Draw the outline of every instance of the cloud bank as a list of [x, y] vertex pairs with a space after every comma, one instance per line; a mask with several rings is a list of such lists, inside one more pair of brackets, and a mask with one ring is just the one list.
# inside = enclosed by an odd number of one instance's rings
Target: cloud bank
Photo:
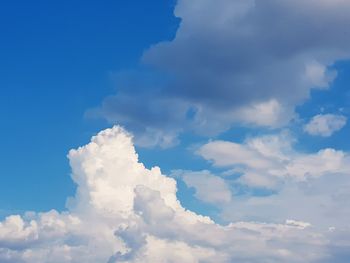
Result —
[[[349, 41], [350, 2], [341, 0], [288, 0], [284, 1], [272, 0], [255, 1], [251, 0], [179, 0], [175, 8], [175, 16], [181, 19], [179, 27], [173, 40], [156, 44], [144, 53], [142, 63], [149, 69], [145, 72], [119, 73], [118, 94], [106, 98], [100, 108], [94, 110], [94, 114], [104, 118], [113, 123], [123, 123], [136, 134], [136, 142], [145, 146], [160, 145], [164, 147], [175, 145], [178, 133], [189, 131], [205, 135], [213, 135], [218, 134], [236, 125], [255, 126], [273, 128], [284, 126], [296, 117], [294, 108], [307, 100], [312, 89], [328, 89], [338, 74], [333, 67], [337, 61], [348, 59], [350, 55]], [[138, 142], [138, 136], [144, 137]], [[124, 107], [126, 100], [129, 107]]]
[[[28, 212], [22, 216], [18, 215], [10, 216], [0, 223], [0, 262], [30, 263], [43, 262], [47, 263], [82, 262], [92, 263], [101, 262], [226, 262], [323, 262], [333, 257], [333, 250], [344, 251], [344, 244], [332, 243], [335, 248], [330, 250], [331, 235], [337, 235], [336, 230], [328, 231], [318, 230], [309, 224], [291, 219], [282, 223], [235, 222], [225, 225], [217, 224], [207, 217], [199, 215], [182, 207], [176, 196], [177, 189], [175, 180], [162, 174], [158, 166], [148, 170], [139, 160], [133, 145], [131, 136], [121, 128], [116, 126], [101, 132], [87, 145], [70, 151], [69, 158], [72, 169], [72, 178], [77, 185], [76, 195], [68, 200], [68, 210], [60, 213], [54, 210], [43, 213]], [[220, 188], [221, 183], [215, 181]]]

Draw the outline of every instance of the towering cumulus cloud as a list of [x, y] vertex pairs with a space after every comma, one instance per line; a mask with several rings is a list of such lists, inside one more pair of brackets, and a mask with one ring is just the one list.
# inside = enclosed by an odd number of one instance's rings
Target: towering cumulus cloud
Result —
[[78, 184], [75, 197], [68, 200], [68, 210], [60, 213], [54, 210], [43, 213], [28, 212], [22, 216], [18, 215], [10, 216], [0, 223], [0, 262], [52, 263], [79, 262], [91, 263], [138, 262], [162, 263], [171, 262], [303, 262], [324, 262], [332, 256], [329, 249], [332, 231], [318, 231], [307, 223], [290, 220], [283, 224], [276, 224], [245, 222], [236, 222], [224, 226], [214, 223], [210, 218], [198, 215], [183, 208], [176, 196], [176, 183], [173, 179], [163, 175], [158, 167], [147, 169], [139, 161], [132, 142], [132, 137], [119, 126], [101, 132], [91, 140], [90, 144], [69, 152], [73, 180]]

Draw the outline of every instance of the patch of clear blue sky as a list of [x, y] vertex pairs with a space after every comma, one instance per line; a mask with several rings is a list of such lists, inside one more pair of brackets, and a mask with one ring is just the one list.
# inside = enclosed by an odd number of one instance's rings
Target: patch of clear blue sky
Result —
[[300, 116], [303, 122], [307, 122], [314, 116], [318, 114], [325, 114], [329, 113], [334, 114], [340, 114], [345, 116], [349, 119], [347, 125], [339, 131], [335, 132], [332, 136], [328, 137], [312, 136], [303, 133], [301, 125], [294, 127], [293, 132], [299, 135], [297, 146], [301, 151], [317, 151], [326, 148], [333, 148], [339, 150], [350, 151], [350, 142], [349, 138], [350, 130], [350, 74], [350, 61], [342, 61], [335, 64], [334, 68], [338, 73], [337, 77], [328, 90], [314, 90], [311, 94], [310, 99], [297, 108], [297, 112]]
[[[35, 1], [14, 0], [0, 2], [0, 133], [1, 137], [0, 154], [0, 216], [30, 210], [43, 211], [54, 208], [60, 210], [64, 209], [66, 197], [74, 193], [75, 188], [69, 176], [70, 170], [66, 155], [69, 149], [78, 147], [88, 142], [92, 134], [110, 125], [101, 121], [83, 119], [85, 111], [100, 104], [104, 97], [116, 91], [110, 74], [120, 71], [135, 69], [144, 50], [154, 43], [173, 38], [179, 22], [173, 15], [174, 0], [156, 0], [150, 1], [138, 0], [102, 1]], [[185, 133], [181, 138], [181, 144], [171, 149], [138, 149], [141, 161], [148, 167], [159, 165], [167, 175], [174, 169], [196, 170], [209, 169], [220, 174], [221, 169], [213, 169], [207, 162], [192, 153], [193, 146], [206, 142], [208, 139]], [[344, 107], [344, 114], [349, 115], [350, 99], [349, 90], [350, 76], [350, 63], [341, 62], [334, 66], [339, 72], [338, 77], [330, 91], [314, 91], [311, 99], [298, 108], [298, 113], [306, 120], [319, 113], [321, 108], [325, 108], [325, 112], [333, 113]], [[348, 136], [350, 129], [349, 125], [330, 138], [311, 137], [303, 133], [299, 125], [292, 129], [299, 139], [298, 147], [305, 151], [312, 151], [327, 147], [341, 148], [350, 150], [350, 142]], [[189, 189], [179, 180], [180, 199], [186, 207], [203, 214], [207, 214], [216, 217], [217, 211], [212, 207], [193, 199], [193, 189]], [[269, 130], [252, 130], [241, 127], [236, 127], [217, 138], [242, 142], [247, 134], [251, 136], [273, 132]], [[257, 194], [266, 194], [258, 190]]]

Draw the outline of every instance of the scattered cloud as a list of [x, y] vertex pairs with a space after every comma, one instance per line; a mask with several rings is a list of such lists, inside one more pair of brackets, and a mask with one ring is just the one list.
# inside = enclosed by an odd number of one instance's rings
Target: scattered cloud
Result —
[[[162, 174], [158, 166], [148, 170], [139, 161], [130, 135], [118, 126], [101, 132], [87, 145], [70, 151], [69, 158], [72, 169], [72, 178], [77, 185], [76, 197], [69, 199], [67, 211], [60, 213], [53, 210], [43, 213], [29, 212], [21, 216], [17, 215], [10, 216], [0, 223], [0, 261], [29, 263], [40, 262], [51, 263], [106, 262], [110, 263], [119, 262], [260, 262], [319, 262], [333, 258], [333, 252], [344, 253], [348, 246], [332, 241], [333, 248], [329, 251], [329, 246], [332, 236], [340, 234], [337, 230], [318, 230], [306, 222], [292, 219], [279, 223], [235, 222], [225, 226], [217, 224], [207, 217], [198, 215], [182, 207], [176, 196], [177, 189], [175, 180]], [[200, 175], [192, 173], [190, 177], [195, 178]], [[203, 173], [209, 178], [213, 175]]]
[[230, 185], [233, 197], [231, 202], [227, 204], [220, 203], [221, 217], [224, 221], [257, 221], [262, 222], [271, 220], [277, 222], [289, 219], [311, 223], [313, 227], [320, 228], [336, 229], [341, 232], [348, 233], [348, 219], [350, 215], [350, 207], [346, 200], [350, 198], [348, 189], [350, 189], [350, 153], [329, 148], [323, 149], [313, 153], [300, 152], [295, 145], [295, 140], [287, 131], [279, 134], [251, 137], [240, 143], [225, 141], [212, 141], [197, 149], [197, 153], [216, 167], [226, 170], [222, 173], [223, 179], [227, 178], [226, 183]]
[[306, 132], [311, 135], [326, 137], [333, 135], [333, 133], [340, 130], [345, 126], [347, 122], [347, 118], [346, 117], [342, 115], [326, 114], [321, 114], [314, 116], [304, 127], [305, 132]]
[[267, 135], [246, 140], [243, 144], [225, 141], [212, 141], [202, 146], [197, 150], [197, 154], [219, 167], [230, 167], [234, 173], [243, 173], [239, 180], [246, 185], [254, 187], [275, 188], [281, 183], [287, 180], [292, 180], [301, 182], [305, 181], [309, 178], [318, 177], [328, 174], [345, 174], [350, 172], [350, 155], [345, 152], [336, 150], [329, 148], [319, 150], [317, 153], [304, 153], [298, 152], [293, 149], [293, 143], [294, 139], [287, 133], [273, 135]]

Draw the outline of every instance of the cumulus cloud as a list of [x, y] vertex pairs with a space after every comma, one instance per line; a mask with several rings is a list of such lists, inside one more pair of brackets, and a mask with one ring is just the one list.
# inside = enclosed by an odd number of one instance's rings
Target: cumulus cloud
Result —
[[239, 143], [224, 141], [212, 141], [202, 146], [197, 150], [197, 154], [210, 161], [216, 166], [232, 168], [232, 172], [240, 173], [244, 174], [240, 178], [241, 182], [250, 186], [272, 188], [278, 187], [278, 184], [288, 179], [300, 182], [305, 181], [309, 178], [318, 177], [329, 174], [345, 174], [350, 173], [350, 155], [345, 152], [328, 148], [319, 150], [317, 153], [304, 153], [298, 152], [293, 149], [293, 138], [285, 133], [274, 135], [267, 135], [259, 137], [247, 139], [244, 143]]
[[332, 228], [334, 227], [342, 232], [347, 233], [348, 229], [348, 219], [350, 215], [350, 207], [348, 203], [350, 184], [350, 156], [349, 152], [326, 148], [313, 153], [307, 153], [296, 150], [294, 138], [287, 133], [268, 135], [251, 137], [240, 143], [225, 141], [212, 141], [202, 146], [197, 150], [197, 154], [209, 161], [216, 167], [224, 169], [223, 178], [227, 177], [226, 183], [230, 184], [233, 194], [232, 201], [228, 204], [221, 204], [222, 218], [228, 221], [242, 221], [294, 220], [312, 223], [314, 227]]
[[[70, 151], [69, 158], [72, 169], [72, 178], [77, 185], [76, 195], [68, 201], [68, 211], [59, 213], [53, 210], [45, 213], [29, 212], [21, 216], [17, 215], [10, 216], [0, 223], [0, 262], [32, 263], [43, 262], [47, 263], [114, 262], [258, 262], [318, 262], [332, 258], [334, 249], [330, 251], [328, 245], [330, 241], [329, 231], [318, 230], [306, 223], [289, 218], [286, 222], [274, 223], [240, 222], [231, 223], [225, 226], [214, 223], [210, 218], [198, 215], [182, 207], [176, 196], [177, 189], [175, 180], [162, 174], [158, 166], [148, 170], [139, 160], [133, 145], [131, 136], [120, 127], [115, 127], [101, 132], [85, 146]], [[344, 252], [344, 247], [334, 243], [336, 249]], [[333, 230], [331, 235], [339, 235], [338, 230]], [[275, 155], [273, 150], [269, 155]]]
[[311, 135], [313, 135], [327, 137], [331, 136], [334, 132], [338, 131], [343, 128], [346, 124], [347, 123], [347, 119], [346, 117], [342, 115], [326, 114], [321, 114], [314, 116], [304, 127], [305, 132], [306, 132]]
[[202, 201], [213, 204], [227, 203], [231, 201], [232, 196], [230, 188], [226, 181], [220, 177], [212, 174], [206, 170], [197, 172], [177, 170], [174, 173], [175, 176], [180, 177], [185, 183], [189, 187], [193, 187], [195, 190], [195, 197]]
[[[333, 67], [335, 62], [349, 58], [350, 54], [349, 41], [350, 5], [348, 1], [313, 0], [309, 1], [297, 0], [264, 0], [260, 1], [248, 0], [178, 0], [174, 15], [182, 20], [173, 40], [159, 43], [154, 45], [144, 53], [142, 61], [153, 73], [144, 74], [144, 72], [124, 75], [118, 86], [118, 93], [114, 96], [107, 98], [96, 111], [111, 122], [120, 122], [126, 124], [137, 136], [147, 129], [156, 130], [158, 135], [148, 146], [165, 142], [169, 146], [174, 145], [178, 134], [185, 131], [192, 131], [206, 135], [218, 134], [238, 124], [269, 127], [282, 127], [295, 117], [294, 107], [303, 103], [309, 96], [311, 89], [327, 89], [338, 74]], [[123, 107], [123, 97], [129, 97], [128, 107]]]

